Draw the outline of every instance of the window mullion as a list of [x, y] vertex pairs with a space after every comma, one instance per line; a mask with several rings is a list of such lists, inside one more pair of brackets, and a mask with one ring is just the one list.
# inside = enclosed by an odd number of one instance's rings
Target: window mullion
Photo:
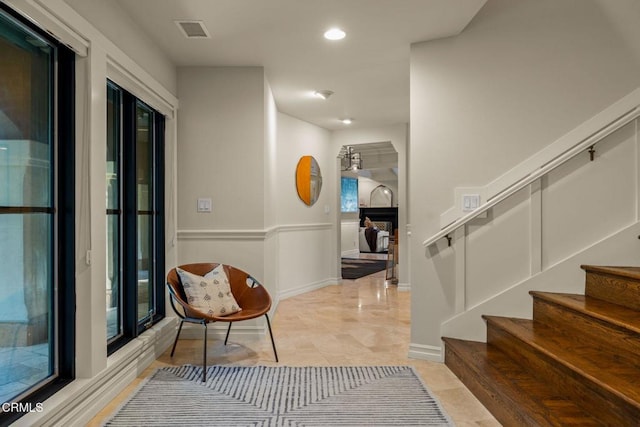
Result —
[[165, 298], [164, 275], [165, 277], [165, 248], [164, 244], [165, 240], [164, 213], [164, 169], [165, 165], [164, 148], [165, 120], [164, 116], [157, 114], [154, 123], [155, 182], [153, 218], [154, 228], [154, 233], [156, 237], [155, 252], [155, 263], [156, 283], [154, 287], [156, 296], [155, 307], [155, 317], [160, 318], [164, 316]]
[[137, 238], [137, 188], [136, 165], [136, 101], [134, 96], [123, 90], [122, 156], [122, 177], [123, 181], [122, 190], [123, 229], [121, 237], [122, 241], [122, 252], [123, 282], [122, 286], [123, 298], [123, 320], [124, 334], [131, 337], [137, 335]]

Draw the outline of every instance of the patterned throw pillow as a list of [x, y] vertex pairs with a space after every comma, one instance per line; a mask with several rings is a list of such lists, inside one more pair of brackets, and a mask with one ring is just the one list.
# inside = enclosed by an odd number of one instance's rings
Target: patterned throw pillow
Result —
[[188, 303], [195, 308], [211, 316], [226, 316], [237, 312], [241, 310], [232, 293], [229, 282], [222, 265], [220, 265], [203, 277], [178, 268], [177, 271], [181, 279]]

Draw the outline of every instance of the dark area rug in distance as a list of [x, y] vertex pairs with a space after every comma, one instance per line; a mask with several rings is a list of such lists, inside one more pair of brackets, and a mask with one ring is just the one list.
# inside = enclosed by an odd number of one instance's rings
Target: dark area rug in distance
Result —
[[386, 265], [386, 260], [361, 259], [347, 258], [342, 258], [341, 263], [342, 279], [356, 279], [381, 271], [385, 269]]

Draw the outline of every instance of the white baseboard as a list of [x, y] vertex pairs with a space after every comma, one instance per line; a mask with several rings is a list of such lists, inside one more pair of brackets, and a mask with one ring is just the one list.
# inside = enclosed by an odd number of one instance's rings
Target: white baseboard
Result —
[[[260, 325], [245, 325], [249, 321], [238, 322], [233, 324], [230, 336], [237, 335], [259, 337], [263, 337], [267, 332], [267, 327], [261, 318], [255, 320], [261, 323]], [[203, 339], [203, 325], [184, 323], [180, 336], [180, 340], [194, 339], [199, 340]], [[228, 323], [207, 324], [207, 339], [217, 340], [225, 337], [228, 327]], [[172, 334], [173, 339], [177, 330]], [[178, 344], [178, 349], [180, 345]]]
[[309, 292], [315, 290], [320, 289], [329, 285], [333, 285], [341, 283], [341, 279], [337, 278], [330, 278], [324, 280], [300, 286], [293, 289], [290, 289], [279, 293], [278, 297], [279, 300], [283, 300], [291, 297]]
[[162, 320], [126, 345], [108, 358], [107, 367], [102, 371], [91, 378], [74, 380], [67, 386], [43, 402], [44, 411], [40, 413], [34, 412], [27, 414], [16, 421], [13, 425], [18, 426], [84, 426], [101, 410], [110, 402], [172, 344], [174, 336], [171, 332], [177, 326], [177, 318], [170, 317]]
[[441, 363], [444, 361], [443, 348], [434, 346], [411, 343], [409, 347], [408, 357], [414, 359], [427, 360]]
[[407, 292], [407, 291], [411, 291], [411, 284], [407, 283], [398, 283], [397, 288], [398, 286], [398, 291]]

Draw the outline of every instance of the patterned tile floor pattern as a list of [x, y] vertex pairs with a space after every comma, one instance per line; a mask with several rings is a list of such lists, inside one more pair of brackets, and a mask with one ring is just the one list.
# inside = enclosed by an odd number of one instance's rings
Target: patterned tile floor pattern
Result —
[[[344, 280], [342, 284], [330, 286], [281, 301], [273, 320], [274, 334], [280, 358], [280, 365], [301, 366], [370, 365], [413, 365], [423, 380], [439, 400], [457, 426], [496, 426], [500, 425], [444, 364], [407, 358], [410, 339], [410, 293], [400, 291], [393, 285], [385, 285], [384, 271], [356, 280]], [[222, 340], [209, 340], [208, 353], [208, 364], [263, 365], [276, 366], [268, 337], [261, 339], [243, 337], [232, 333], [228, 345], [224, 346]], [[148, 368], [113, 401], [93, 418], [89, 426], [100, 426], [118, 406], [135, 390], [139, 383], [158, 367], [201, 363], [202, 340], [181, 340], [172, 359], [168, 350]]]

